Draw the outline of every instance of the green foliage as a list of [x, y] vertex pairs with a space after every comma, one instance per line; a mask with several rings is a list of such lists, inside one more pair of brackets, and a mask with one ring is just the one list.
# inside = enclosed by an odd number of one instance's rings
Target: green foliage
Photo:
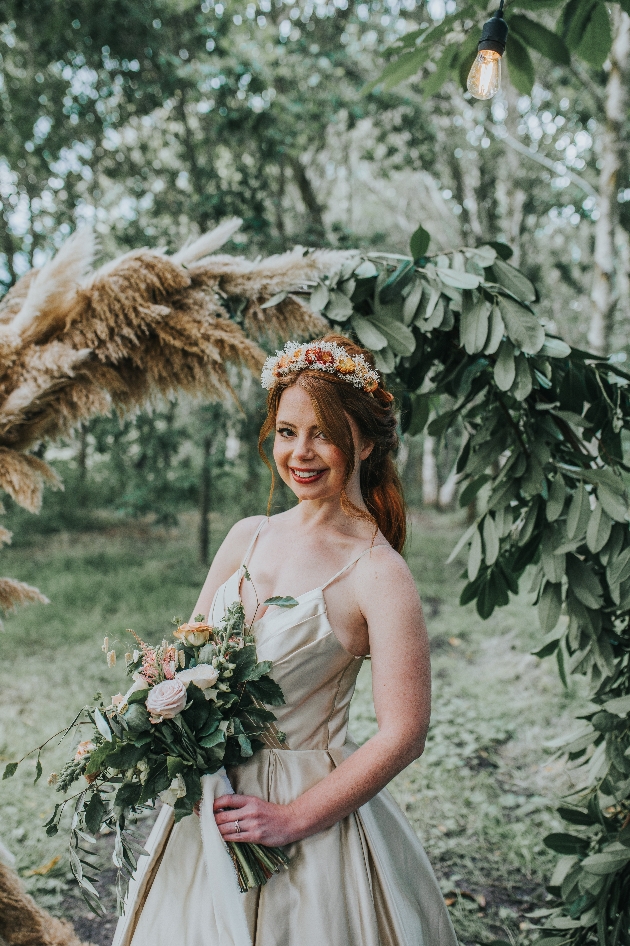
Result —
[[[601, 68], [610, 51], [613, 39], [608, 8], [602, 0], [522, 0], [516, 6], [526, 10], [527, 14], [510, 11], [505, 17], [509, 27], [506, 53], [511, 81], [520, 93], [530, 95], [536, 74], [530, 53], [535, 52], [559, 65], [570, 66], [572, 52], [590, 66]], [[478, 30], [489, 15], [485, 4], [466, 4], [445, 17], [439, 25], [408, 32], [388, 49], [390, 60], [379, 76], [368, 84], [363, 91], [370, 92], [380, 87], [387, 90], [419, 73], [429, 61], [438, 59], [435, 71], [424, 73], [422, 79], [423, 95], [434, 95], [449, 78], [457, 78], [464, 89], [479, 35]], [[548, 7], [561, 7], [554, 32], [548, 28]], [[468, 41], [461, 43], [462, 23], [473, 21], [477, 25], [470, 27]], [[436, 43], [438, 50], [442, 44], [442, 53], [436, 57]], [[625, 10], [625, 1], [619, 5]]]
[[[457, 465], [464, 503], [477, 497], [477, 518], [455, 550], [469, 545], [466, 580], [460, 603], [476, 602], [477, 613], [485, 620], [517, 594], [524, 571], [530, 565], [541, 628], [552, 637], [538, 653], [555, 653], [564, 687], [571, 673], [586, 677], [592, 706], [583, 716], [589, 727], [566, 748], [573, 760], [583, 760], [588, 788], [581, 794], [582, 805], [594, 804], [599, 815], [586, 836], [552, 835], [546, 840], [549, 848], [572, 858], [570, 887], [556, 885], [557, 905], [542, 927], [546, 937], [561, 928], [567, 942], [598, 926], [612, 931], [628, 920], [620, 907], [630, 876], [630, 689], [627, 664], [630, 651], [630, 536], [628, 510], [621, 432], [630, 428], [630, 376], [614, 364], [548, 337], [533, 307], [539, 295], [530, 280], [487, 245], [411, 260], [377, 255], [351, 259], [323, 285], [321, 310], [334, 322], [340, 320], [330, 288], [350, 302], [355, 316], [343, 315], [344, 328], [374, 326], [388, 343], [373, 351], [375, 363], [399, 398], [413, 407], [403, 415], [403, 429], [420, 430], [429, 419], [428, 433], [441, 438], [457, 424], [464, 433]], [[597, 887], [590, 878], [605, 875], [611, 880]], [[555, 634], [563, 612], [567, 616]]]

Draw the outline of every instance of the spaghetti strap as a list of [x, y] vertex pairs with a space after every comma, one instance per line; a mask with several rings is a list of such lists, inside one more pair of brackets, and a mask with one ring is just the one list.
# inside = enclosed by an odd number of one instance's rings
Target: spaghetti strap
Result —
[[374, 549], [382, 546], [385, 547], [384, 542], [379, 545], [369, 547], [348, 563], [330, 579], [322, 585], [320, 590], [324, 590], [335, 581], [343, 574], [353, 566], [365, 555]]
[[247, 567], [256, 542], [260, 532], [261, 532], [262, 528], [268, 520], [267, 518], [262, 520], [252, 538], [244, 556], [241, 568]]

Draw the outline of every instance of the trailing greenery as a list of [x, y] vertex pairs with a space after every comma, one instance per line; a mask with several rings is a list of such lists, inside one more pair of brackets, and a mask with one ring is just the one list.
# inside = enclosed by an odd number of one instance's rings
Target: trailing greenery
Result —
[[559, 811], [572, 830], [548, 836], [546, 845], [563, 856], [549, 885], [555, 900], [541, 928], [548, 946], [588, 942], [596, 936], [603, 946], [630, 942], [630, 678], [628, 673], [630, 586], [630, 536], [621, 434], [630, 427], [629, 375], [615, 364], [575, 349], [547, 333], [536, 314], [537, 289], [527, 277], [509, 263], [510, 249], [500, 243], [427, 257], [428, 234], [420, 227], [411, 240], [414, 259], [382, 255], [355, 257], [309, 293], [312, 305], [374, 352], [377, 365], [401, 399], [403, 430], [441, 437], [451, 428], [462, 430], [458, 467], [462, 506], [477, 501], [476, 517], [453, 551], [452, 558], [468, 545], [467, 580], [460, 603], [475, 601], [480, 617], [488, 618], [518, 592], [525, 569], [531, 565], [540, 626], [546, 635], [537, 655], [555, 655], [564, 686], [571, 673], [587, 678], [591, 702], [585, 707], [576, 733], [558, 748], [578, 763], [574, 775], [579, 788]]

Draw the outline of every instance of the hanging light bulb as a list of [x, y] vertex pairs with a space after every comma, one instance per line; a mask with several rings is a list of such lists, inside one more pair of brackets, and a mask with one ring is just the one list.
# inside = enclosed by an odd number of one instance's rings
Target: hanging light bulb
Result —
[[467, 81], [467, 87], [472, 96], [481, 100], [487, 100], [493, 97], [499, 90], [501, 81], [501, 59], [505, 50], [508, 31], [508, 27], [503, 17], [503, 10], [504, 0], [501, 0], [499, 9], [495, 15], [484, 24], [480, 41], [478, 45], [478, 52], [470, 70]]

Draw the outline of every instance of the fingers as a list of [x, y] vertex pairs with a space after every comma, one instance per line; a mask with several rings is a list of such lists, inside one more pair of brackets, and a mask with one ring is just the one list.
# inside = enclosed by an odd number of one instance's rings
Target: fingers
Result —
[[251, 800], [250, 796], [234, 794], [229, 794], [218, 797], [214, 800], [213, 807], [213, 811], [216, 813], [222, 809], [231, 809], [242, 808]]

